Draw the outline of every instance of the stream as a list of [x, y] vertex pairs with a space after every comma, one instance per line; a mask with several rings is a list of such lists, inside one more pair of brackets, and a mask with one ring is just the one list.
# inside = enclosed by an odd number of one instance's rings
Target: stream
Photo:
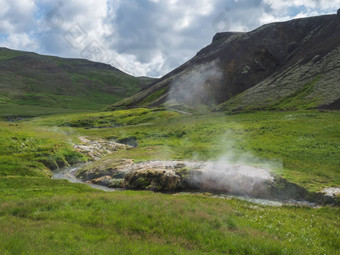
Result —
[[[177, 195], [209, 195], [210, 197], [224, 199], [232, 199], [234, 198], [254, 203], [255, 204], [270, 206], [295, 205], [315, 207], [319, 205], [305, 201], [300, 201], [292, 200], [284, 201], [265, 199], [255, 198], [247, 196], [233, 195], [228, 194], [224, 193], [209, 193], [201, 191], [183, 191], [181, 192], [174, 192], [170, 194]], [[105, 186], [94, 184], [80, 180], [76, 176], [77, 171], [83, 167], [87, 163], [82, 163], [84, 164], [79, 164], [66, 168], [59, 169], [52, 172], [53, 174], [53, 179], [63, 179], [67, 180], [72, 183], [80, 183], [88, 185], [93, 188], [96, 189], [108, 192], [121, 191], [126, 189], [120, 188], [110, 188]]]
[[75, 176], [76, 172], [85, 165], [84, 163], [82, 164], [78, 164], [67, 168], [63, 168], [53, 171], [52, 170], [53, 175], [52, 179], [62, 179], [67, 180], [72, 183], [80, 183], [88, 185], [93, 188], [109, 192], [117, 191], [118, 189], [109, 188], [101, 185], [98, 185], [85, 182], [82, 181]]

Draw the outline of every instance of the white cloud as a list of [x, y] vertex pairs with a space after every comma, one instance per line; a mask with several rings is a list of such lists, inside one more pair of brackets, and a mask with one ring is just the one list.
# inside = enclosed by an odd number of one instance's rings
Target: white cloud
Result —
[[31, 28], [31, 27], [35, 25], [34, 13], [35, 11], [35, 4], [33, 0], [17, 0], [13, 1], [9, 0], [0, 0], [0, 7], [1, 5], [0, 14], [0, 33], [17, 33], [24, 32]]
[[21, 50], [38, 51], [39, 47], [38, 43], [35, 40], [31, 39], [29, 35], [25, 33], [13, 33], [8, 36], [5, 42], [2, 43], [2, 46], [16, 49]]
[[210, 43], [214, 33], [221, 31], [248, 31], [269, 22], [286, 20], [297, 17], [302, 17], [335, 12], [340, 4], [340, 0], [327, 1], [323, 0], [313, 0], [309, 1], [297, 0], [288, 1], [280, 0], [200, 0], [194, 1], [186, 0], [78, 0], [58, 2], [51, 0], [0, 0], [0, 33], [7, 35], [0, 44], [7, 47], [66, 57], [86, 57], [93, 60], [109, 63], [126, 72], [136, 75], [160, 76], [180, 65], [195, 55], [198, 50]]
[[292, 0], [288, 1], [284, 0], [263, 0], [264, 3], [269, 4], [273, 9], [278, 10], [285, 11], [287, 7], [293, 7], [291, 6], [298, 7], [313, 8], [317, 8], [321, 10], [328, 10], [336, 8], [339, 8], [340, 4], [340, 0], [308, 0], [310, 1], [302, 0]]

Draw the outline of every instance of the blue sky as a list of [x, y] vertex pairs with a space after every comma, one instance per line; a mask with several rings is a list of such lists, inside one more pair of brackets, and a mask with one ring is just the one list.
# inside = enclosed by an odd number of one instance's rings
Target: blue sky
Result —
[[149, 76], [158, 77], [163, 75], [190, 59], [202, 48], [210, 43], [215, 33], [226, 31], [248, 31], [266, 23], [324, 14], [335, 14], [340, 5], [340, 0], [292, 0], [288, 1], [282, 0], [179, 0], [64, 0], [57, 1], [48, 0], [0, 0], [0, 46], [21, 50], [32, 51], [39, 53], [64, 57], [83, 58], [110, 64], [124, 71], [137, 76]]

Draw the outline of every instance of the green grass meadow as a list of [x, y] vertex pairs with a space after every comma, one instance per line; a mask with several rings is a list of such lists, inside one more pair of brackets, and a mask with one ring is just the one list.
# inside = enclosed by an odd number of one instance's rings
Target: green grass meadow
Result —
[[219, 113], [186, 115], [163, 109], [133, 109], [109, 112], [71, 113], [36, 118], [15, 122], [0, 122], [0, 254], [340, 254], [340, 207], [322, 206], [314, 208], [303, 206], [268, 206], [255, 204], [234, 198], [230, 199], [215, 198], [208, 194], [193, 195], [187, 194], [165, 194], [146, 191], [124, 191], [106, 192], [93, 189], [84, 184], [72, 184], [65, 180], [56, 180], [49, 178], [54, 169], [86, 161], [84, 156], [74, 151], [72, 145], [80, 142], [78, 136], [88, 136], [113, 140], [132, 137], [138, 141], [138, 147], [115, 153], [111, 157], [130, 158], [140, 161], [155, 159], [216, 160], [228, 156], [229, 161], [269, 166], [273, 172], [312, 191], [320, 191], [323, 187], [340, 187], [340, 116], [338, 112], [301, 111], [279, 112], [270, 111], [229, 115]]

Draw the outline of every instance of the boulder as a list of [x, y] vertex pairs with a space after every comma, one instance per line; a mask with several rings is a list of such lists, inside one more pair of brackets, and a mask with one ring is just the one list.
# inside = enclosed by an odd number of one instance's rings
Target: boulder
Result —
[[117, 142], [121, 144], [125, 144], [132, 147], [138, 147], [138, 141], [136, 137], [133, 136], [124, 138], [118, 140]]
[[113, 176], [104, 176], [99, 178], [91, 180], [90, 183], [94, 184], [99, 185], [105, 186], [111, 188], [125, 188], [125, 180], [123, 179], [116, 179], [111, 177]]
[[[130, 159], [113, 159], [109, 158], [101, 161], [95, 162], [88, 164], [82, 168], [76, 173], [76, 177], [84, 181], [89, 181], [96, 184], [102, 180], [98, 178], [100, 178], [109, 176], [112, 179], [124, 179], [134, 161]], [[102, 184], [106, 187], [107, 185]]]
[[172, 191], [180, 189], [182, 187], [181, 182], [181, 177], [177, 175], [174, 171], [161, 169], [149, 169], [147, 170], [137, 171], [129, 173], [125, 178], [126, 186], [127, 188], [136, 189], [148, 190], [163, 191]]

